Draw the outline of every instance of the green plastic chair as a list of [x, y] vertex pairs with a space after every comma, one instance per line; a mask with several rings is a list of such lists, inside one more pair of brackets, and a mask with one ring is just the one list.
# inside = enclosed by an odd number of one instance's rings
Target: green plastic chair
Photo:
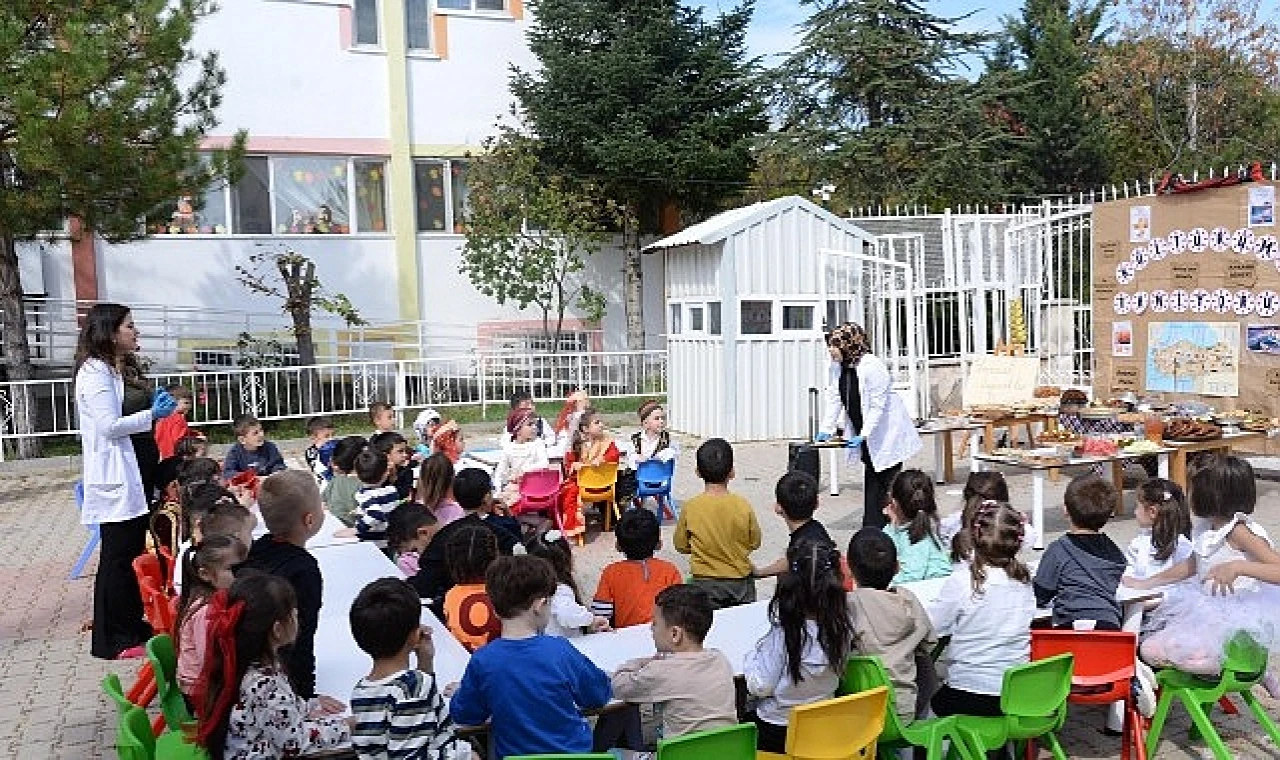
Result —
[[756, 760], [757, 726], [753, 723], [744, 723], [737, 725], [697, 732], [662, 740], [658, 743], [657, 760], [706, 760], [711, 757], [717, 760]]
[[[906, 725], [902, 724], [897, 714], [893, 685], [878, 656], [853, 656], [848, 659], [844, 673], [837, 690], [837, 695], [853, 694], [884, 686], [889, 691], [884, 727], [878, 741], [878, 755], [883, 760], [896, 760], [898, 750], [911, 747], [925, 748], [928, 760], [941, 760], [945, 757], [959, 756], [971, 760], [969, 750], [956, 731], [956, 717], [916, 720]], [[944, 753], [944, 740], [950, 740], [950, 751]]]
[[1260, 683], [1267, 670], [1267, 650], [1246, 634], [1238, 634], [1226, 643], [1222, 675], [1217, 679], [1207, 678], [1172, 669], [1165, 669], [1157, 672], [1157, 680], [1161, 688], [1158, 704], [1147, 736], [1147, 749], [1151, 757], [1156, 756], [1159, 740], [1175, 697], [1180, 701], [1190, 716], [1196, 729], [1206, 742], [1217, 760], [1230, 760], [1233, 756], [1227, 748], [1208, 717], [1206, 706], [1211, 707], [1227, 694], [1238, 694], [1267, 733], [1275, 745], [1280, 746], [1280, 731], [1262, 706], [1252, 694], [1252, 687]]
[[1001, 709], [1005, 714], [999, 717], [957, 716], [956, 729], [967, 744], [973, 757], [980, 757], [987, 751], [1000, 749], [1011, 741], [1019, 742], [1031, 739], [1042, 740], [1050, 749], [1055, 760], [1068, 760], [1055, 734], [1063, 726], [1067, 712], [1067, 699], [1071, 691], [1073, 654], [1063, 654], [1006, 670], [1001, 693]]
[[131, 703], [124, 693], [118, 676], [112, 672], [103, 679], [103, 690], [115, 704], [120, 714], [120, 726], [118, 730], [117, 748], [121, 760], [209, 760], [207, 753], [202, 747], [188, 743], [182, 732], [171, 730], [163, 732], [157, 737], [153, 732], [150, 722], [146, 723], [145, 736], [140, 735], [130, 722], [137, 719], [130, 716], [132, 712], [140, 713], [144, 722], [148, 720], [146, 712], [140, 707]]
[[119, 760], [155, 760], [155, 741], [146, 712], [140, 708], [130, 704], [122, 713], [119, 720], [116, 741], [116, 749]]
[[166, 634], [159, 634], [151, 638], [146, 645], [147, 657], [151, 664], [156, 680], [159, 705], [167, 726], [172, 730], [179, 731], [193, 720], [184, 700], [176, 678], [176, 655], [172, 638]]

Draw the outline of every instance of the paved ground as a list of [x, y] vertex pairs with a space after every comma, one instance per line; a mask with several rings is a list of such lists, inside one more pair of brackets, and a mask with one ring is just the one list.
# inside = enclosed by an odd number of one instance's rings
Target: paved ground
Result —
[[[92, 576], [68, 582], [65, 577], [84, 543], [85, 530], [79, 527], [71, 489], [79, 474], [73, 460], [0, 464], [0, 758], [84, 758], [113, 756], [114, 710], [101, 695], [99, 683], [109, 671], [131, 682], [139, 662], [105, 663], [88, 656], [88, 635], [79, 629], [90, 614]], [[747, 444], [736, 447], [738, 464], [733, 488], [754, 503], [766, 538], [757, 558], [764, 563], [782, 554], [787, 539], [784, 524], [772, 511], [772, 487], [785, 466], [786, 450], [784, 444]], [[1069, 756], [1077, 758], [1115, 758], [1119, 752], [1119, 740], [1101, 735], [1101, 712], [1075, 707], [1062, 737]], [[819, 515], [841, 546], [861, 523], [860, 473], [844, 467], [840, 497], [824, 497]], [[1214, 720], [1238, 758], [1280, 757], [1280, 753], [1246, 716], [1217, 716]], [[595, 539], [577, 554], [578, 572], [584, 589], [593, 589], [601, 568], [618, 557], [608, 537]], [[1156, 758], [1164, 759], [1210, 757], [1202, 745], [1188, 743], [1186, 718], [1176, 710]], [[1274, 536], [1280, 536], [1280, 484], [1262, 482], [1258, 516]], [[693, 475], [693, 441], [685, 440], [677, 473], [677, 495], [687, 497], [700, 488]], [[1065, 480], [1048, 488], [1050, 539], [1066, 527], [1058, 505]], [[1116, 520], [1107, 530], [1122, 545], [1137, 529], [1131, 516]], [[1012, 476], [1015, 505], [1029, 505], [1029, 477]], [[959, 485], [939, 489], [944, 513], [959, 507]], [[687, 569], [687, 561], [667, 546], [660, 554]], [[482, 427], [469, 435], [474, 443], [483, 440]], [[1277, 704], [1263, 696], [1264, 703], [1277, 715]], [[913, 464], [927, 468], [932, 464], [923, 457]], [[297, 454], [301, 447], [285, 445], [286, 453]], [[762, 596], [772, 592], [769, 584], [760, 584]]]

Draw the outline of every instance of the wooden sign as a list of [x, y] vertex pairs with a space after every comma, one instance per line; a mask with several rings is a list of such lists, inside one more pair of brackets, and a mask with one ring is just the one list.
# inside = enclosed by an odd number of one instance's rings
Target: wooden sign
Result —
[[1271, 368], [1266, 371], [1266, 381], [1267, 389], [1271, 392], [1280, 392], [1280, 369], [1275, 368]]
[[1098, 256], [1105, 261], [1114, 261], [1119, 257], [1121, 250], [1121, 245], [1120, 241], [1110, 240], [1097, 243]]
[[1257, 261], [1247, 261], [1245, 262], [1234, 262], [1227, 265], [1226, 272], [1226, 286], [1233, 288], [1251, 288], [1257, 283]]
[[1118, 392], [1141, 392], [1141, 368], [1138, 364], [1117, 362], [1114, 367], [1112, 382], [1112, 390]]
[[1005, 406], [1028, 401], [1033, 398], [1039, 372], [1039, 361], [1038, 357], [1016, 356], [980, 356], [971, 365], [964, 386], [961, 403], [966, 407], [991, 405]]
[[1115, 282], [1109, 283], [1095, 282], [1094, 287], [1096, 302], [1110, 302], [1118, 291], [1118, 286]]
[[1172, 279], [1175, 286], [1185, 288], [1193, 288], [1199, 285], [1199, 263], [1180, 263], [1175, 264], [1171, 267]]

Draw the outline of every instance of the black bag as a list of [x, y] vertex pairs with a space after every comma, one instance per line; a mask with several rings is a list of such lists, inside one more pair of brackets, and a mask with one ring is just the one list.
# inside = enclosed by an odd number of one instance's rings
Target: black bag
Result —
[[811, 444], [818, 431], [818, 415], [819, 393], [818, 388], [810, 388], [808, 392], [809, 406], [808, 433], [808, 440], [801, 442], [790, 442], [788, 449], [788, 471], [797, 470], [808, 473], [817, 480], [821, 481], [821, 473], [819, 451]]

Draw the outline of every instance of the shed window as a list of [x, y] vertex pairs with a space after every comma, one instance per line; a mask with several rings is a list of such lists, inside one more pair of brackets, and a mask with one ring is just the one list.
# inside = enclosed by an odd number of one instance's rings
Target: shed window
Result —
[[690, 322], [690, 332], [702, 332], [704, 329], [704, 308], [701, 306], [691, 306], [689, 310]]
[[784, 305], [782, 316], [782, 330], [812, 330], [814, 322], [814, 307], [809, 305]]
[[712, 335], [722, 335], [722, 323], [721, 306], [720, 302], [709, 302], [707, 305], [708, 331]]
[[683, 306], [680, 304], [672, 304], [670, 307], [670, 322], [669, 333], [673, 335], [679, 335], [682, 331], [682, 312]]
[[742, 335], [767, 335], [772, 333], [773, 301], [742, 301], [740, 305], [740, 327]]

